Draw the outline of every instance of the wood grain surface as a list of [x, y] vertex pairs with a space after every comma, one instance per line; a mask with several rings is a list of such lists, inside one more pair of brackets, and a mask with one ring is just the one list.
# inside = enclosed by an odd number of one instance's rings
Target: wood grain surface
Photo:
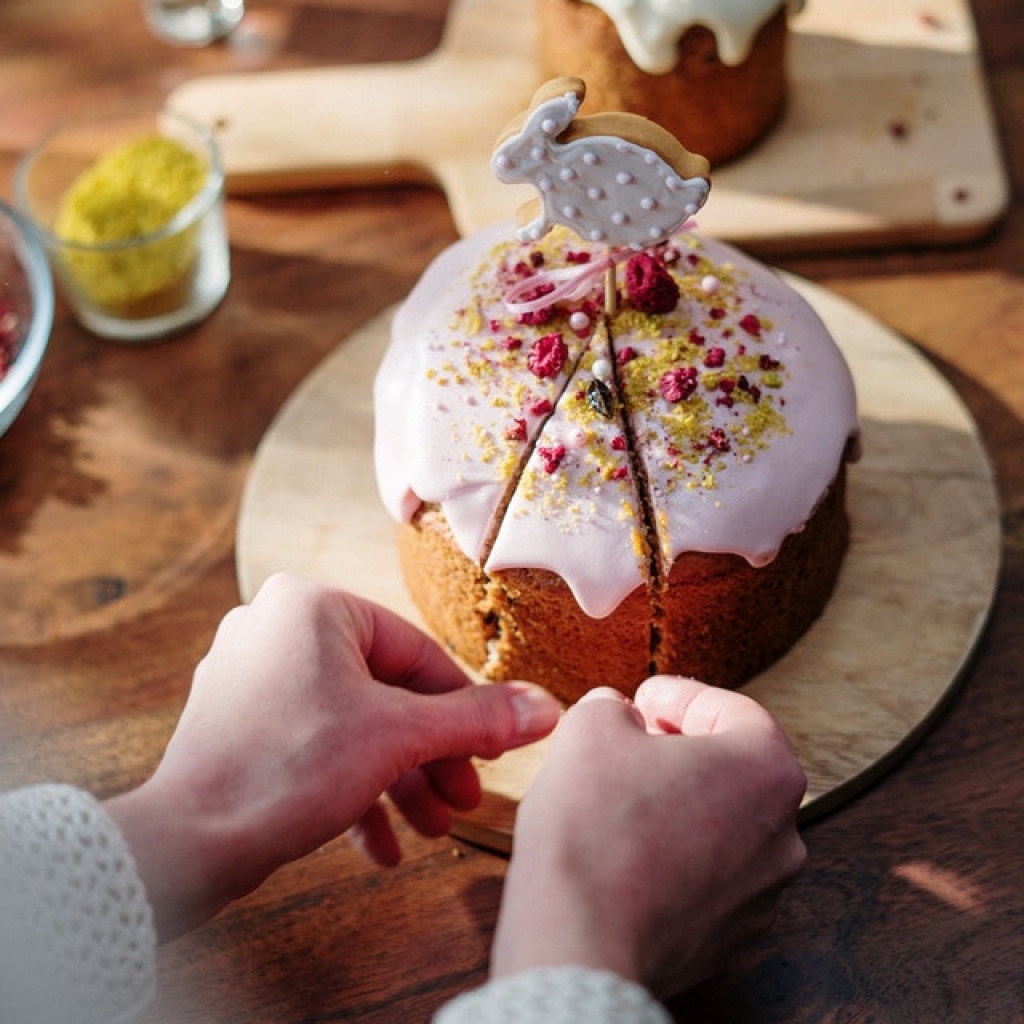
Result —
[[[814, 250], [825, 245], [872, 246], [912, 240], [943, 243], [979, 237], [1005, 212], [1008, 190], [987, 93], [980, 73], [977, 40], [968, 0], [933, 0], [926, 11], [911, 2], [817, 0], [792, 20], [789, 103], [780, 123], [753, 153], [714, 170], [714, 202], [701, 211], [701, 227], [712, 235], [762, 249]], [[532, 191], [499, 184], [489, 170], [490, 149], [499, 130], [526, 106], [540, 81], [531, 0], [454, 0], [443, 38], [435, 51], [419, 59], [365, 67], [324, 67], [200, 77], [178, 87], [168, 100], [174, 107], [214, 127], [221, 142], [230, 188], [240, 193], [292, 190], [356, 181], [418, 180], [436, 182], [448, 199], [457, 227], [464, 235], [506, 218]]]
[[[239, 600], [234, 537], [242, 495], [259, 442], [294, 391], [345, 339], [403, 297], [433, 254], [457, 236], [451, 210], [435, 188], [343, 187], [298, 195], [233, 196], [227, 205], [234, 281], [222, 307], [197, 329], [159, 346], [129, 349], [96, 340], [75, 325], [62, 301], [38, 386], [0, 448], [0, 785], [60, 778], [108, 795], [142, 780], [155, 765], [220, 615]], [[994, 473], [1002, 527], [1001, 568], [989, 624], [950, 703], [907, 757], [856, 798], [804, 828], [810, 859], [771, 932], [724, 974], [670, 1003], [671, 1014], [687, 1024], [796, 1024], [906, 1022], [1020, 1024], [1024, 1005], [1024, 744], [1024, 201], [1024, 10], [1018, 0], [973, 0], [983, 71], [1011, 187], [1009, 212], [998, 229], [963, 246], [779, 254], [774, 261], [857, 305], [914, 345], [953, 387], [971, 414]], [[399, 823], [406, 859], [394, 871], [377, 872], [343, 839], [290, 867], [205, 928], [161, 950], [158, 995], [143, 1019], [148, 1024], [263, 1024], [424, 1021], [447, 999], [484, 978], [506, 860], [461, 840], [423, 841]], [[8, 0], [0, 5], [0, 196], [9, 200], [15, 162], [55, 119], [129, 95], [157, 102], [198, 76], [404, 61], [434, 52], [442, 37], [448, 0], [249, 0], [243, 26], [226, 44], [199, 50], [175, 50], [148, 36], [136, 0]], [[919, 638], [907, 634], [900, 657], [913, 659]], [[933, 5], [910, 4], [915, 18]]]

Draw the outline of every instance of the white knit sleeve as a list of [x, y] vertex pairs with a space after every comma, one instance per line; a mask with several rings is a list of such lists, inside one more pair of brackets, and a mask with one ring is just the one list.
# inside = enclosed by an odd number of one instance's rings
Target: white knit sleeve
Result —
[[434, 1018], [433, 1024], [579, 1024], [671, 1024], [671, 1019], [665, 1009], [642, 987], [609, 972], [573, 966], [531, 969], [493, 981], [448, 1003]]
[[0, 796], [0, 1021], [17, 1021], [21, 1024], [118, 1024], [131, 1020], [148, 1003], [155, 985], [156, 936], [149, 902], [122, 834], [94, 797], [70, 786], [46, 785], [18, 789]]

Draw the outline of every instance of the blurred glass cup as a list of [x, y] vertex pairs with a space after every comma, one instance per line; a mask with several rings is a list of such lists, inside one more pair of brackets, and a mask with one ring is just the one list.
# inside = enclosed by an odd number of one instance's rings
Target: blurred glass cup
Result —
[[[195, 324], [209, 314], [223, 298], [230, 280], [230, 255], [224, 215], [224, 177], [217, 143], [206, 128], [166, 110], [130, 108], [70, 119], [56, 127], [22, 159], [15, 176], [15, 205], [41, 236], [62, 289], [80, 323], [98, 336], [124, 341], [151, 341]], [[146, 224], [156, 200], [151, 189], [174, 190], [173, 169], [161, 164], [143, 169], [122, 165], [93, 199], [89, 214], [117, 225], [116, 237], [97, 241], [70, 240], [64, 227], [69, 190], [100, 160], [145, 142], [174, 143], [173, 151], [188, 161], [193, 177], [199, 176], [198, 189], [155, 228], [131, 229], [135, 222]]]
[[240, 22], [244, 13], [244, 0], [142, 0], [143, 14], [152, 32], [158, 37], [175, 45], [199, 47], [207, 45], [228, 35]]

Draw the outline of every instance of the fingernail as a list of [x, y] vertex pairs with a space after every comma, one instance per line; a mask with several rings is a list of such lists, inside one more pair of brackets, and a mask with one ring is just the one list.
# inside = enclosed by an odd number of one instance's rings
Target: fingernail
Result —
[[546, 691], [535, 685], [523, 683], [515, 683], [508, 686], [512, 692], [512, 705], [515, 713], [518, 730], [523, 735], [542, 735], [550, 731], [557, 722], [561, 709], [557, 700]]

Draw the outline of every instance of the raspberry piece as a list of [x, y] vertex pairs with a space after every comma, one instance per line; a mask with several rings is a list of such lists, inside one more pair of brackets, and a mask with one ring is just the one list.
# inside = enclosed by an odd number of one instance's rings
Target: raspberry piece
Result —
[[534, 375], [542, 379], [554, 377], [561, 371], [568, 357], [568, 350], [560, 333], [550, 333], [536, 340], [531, 347], [528, 357], [528, 367]]
[[758, 317], [754, 314], [747, 314], [740, 320], [739, 325], [744, 331], [754, 337], [760, 337], [762, 325]]
[[693, 367], [678, 367], [666, 372], [659, 381], [659, 389], [664, 399], [672, 404], [683, 400], [693, 394], [697, 386], [697, 370]]
[[677, 305], [680, 295], [678, 286], [661, 261], [648, 253], [635, 253], [627, 262], [625, 274], [625, 284], [627, 293], [634, 308], [642, 312], [654, 314], [665, 314], [671, 312]]
[[545, 473], [552, 474], [557, 470], [566, 453], [565, 445], [559, 444], [551, 446], [538, 446], [537, 451], [542, 462]]

